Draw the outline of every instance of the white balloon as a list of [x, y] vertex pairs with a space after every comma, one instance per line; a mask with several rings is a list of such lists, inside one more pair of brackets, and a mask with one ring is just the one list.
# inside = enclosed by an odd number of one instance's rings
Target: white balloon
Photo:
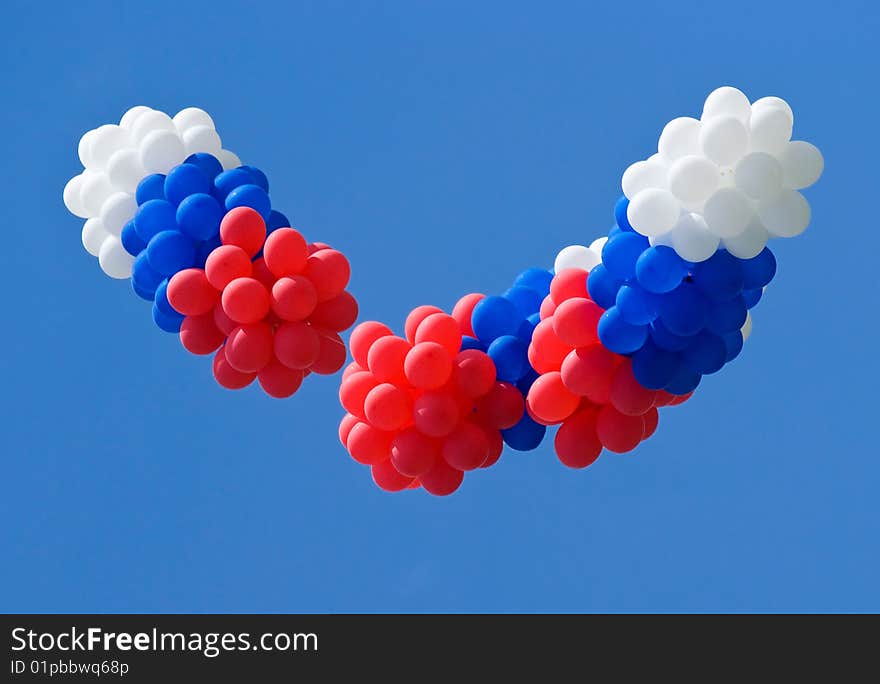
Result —
[[84, 178], [82, 174], [78, 174], [70, 179], [65, 186], [63, 192], [63, 200], [66, 207], [72, 214], [81, 218], [87, 218], [88, 214], [81, 200], [81, 190]]
[[557, 273], [567, 268], [575, 268], [590, 271], [596, 265], [601, 262], [601, 258], [590, 248], [580, 245], [571, 245], [562, 249], [558, 254], [554, 263], [554, 271]]
[[199, 152], [205, 152], [215, 156], [221, 151], [222, 146], [220, 137], [214, 129], [206, 125], [198, 125], [187, 129], [182, 135], [182, 137], [187, 156]]
[[770, 235], [776, 237], [795, 237], [804, 231], [810, 222], [811, 214], [810, 205], [800, 192], [795, 190], [784, 189], [774, 197], [759, 203], [757, 207], [758, 216]]
[[643, 189], [631, 199], [627, 209], [627, 216], [630, 223], [635, 230], [644, 236], [658, 235], [666, 232], [672, 228], [678, 220], [681, 213], [681, 206], [679, 202], [668, 190], [655, 188]]
[[743, 231], [752, 219], [754, 212], [746, 196], [737, 188], [720, 188], [705, 202], [703, 214], [708, 229], [713, 233], [721, 238], [736, 236]]
[[106, 199], [102, 206], [100, 214], [100, 218], [105, 230], [110, 234], [119, 236], [124, 226], [135, 214], [137, 210], [137, 204], [135, 199], [131, 194], [124, 192], [117, 192]]
[[229, 150], [223, 149], [216, 155], [224, 170], [232, 169], [242, 165], [240, 158], [233, 152]]
[[729, 167], [720, 167], [719, 187], [735, 187], [735, 168]]
[[792, 124], [786, 112], [779, 108], [765, 107], [756, 111], [751, 118], [749, 140], [752, 151], [762, 151], [777, 156], [782, 153], [791, 137], [792, 131]]
[[784, 184], [789, 188], [798, 189], [809, 187], [818, 180], [824, 170], [824, 159], [819, 149], [810, 143], [803, 141], [791, 141], [785, 147], [780, 157], [783, 173]]
[[98, 254], [99, 264], [104, 273], [110, 277], [116, 279], [124, 279], [129, 277], [131, 273], [134, 257], [125, 250], [119, 238], [110, 234], [102, 243]]
[[111, 155], [118, 150], [130, 144], [129, 132], [114, 124], [105, 124], [96, 129], [91, 142], [91, 150], [92, 162], [89, 167], [99, 171], [105, 169]]
[[657, 236], [652, 236], [648, 237], [650, 246], [656, 246], [660, 245], [669, 247], [675, 249], [672, 240], [672, 235], [673, 231], [671, 230]]
[[102, 206], [106, 199], [115, 191], [105, 172], [99, 171], [88, 171], [83, 173], [83, 180], [80, 193], [82, 206], [89, 217], [94, 217], [99, 215]]
[[752, 330], [752, 318], [750, 312], [747, 312], [746, 320], [741, 329], [741, 333], [743, 337], [744, 342], [750, 337]]
[[720, 180], [719, 168], [711, 161], [700, 155], [687, 155], [674, 162], [670, 168], [668, 175], [670, 191], [685, 204], [702, 204], [718, 187]]
[[723, 239], [722, 244], [726, 250], [735, 256], [741, 259], [750, 259], [758, 255], [766, 245], [769, 235], [756, 215], [746, 228], [738, 235]]
[[131, 108], [124, 113], [119, 122], [119, 127], [126, 129], [131, 129], [135, 121], [144, 113], [152, 110], [148, 107], [143, 105], [138, 105]]
[[126, 147], [115, 152], [107, 162], [107, 175], [114, 188], [131, 194], [135, 194], [138, 184], [147, 174], [141, 162], [138, 150], [131, 147]]
[[658, 152], [668, 163], [687, 155], [696, 155], [700, 153], [699, 134], [701, 125], [699, 120], [689, 117], [679, 117], [666, 124], [660, 136], [658, 144]]
[[751, 112], [751, 108], [748, 98], [739, 90], [730, 86], [723, 86], [713, 91], [707, 98], [704, 104], [702, 116], [703, 121], [720, 117], [734, 117], [747, 125]]
[[758, 99], [752, 105], [752, 114], [763, 109], [778, 109], [785, 112], [791, 125], [793, 126], [794, 120], [793, 112], [789, 104], [784, 100], [780, 98], [771, 96]]
[[671, 232], [671, 243], [676, 252], [684, 259], [691, 262], [699, 262], [707, 260], [717, 251], [721, 238], [709, 231], [703, 218], [697, 214], [689, 213], [683, 213], [680, 219]]
[[195, 107], [190, 107], [182, 110], [173, 117], [173, 122], [178, 131], [181, 135], [191, 128], [198, 126], [207, 126], [213, 130], [216, 126], [209, 114], [203, 110]]
[[93, 256], [97, 257], [104, 241], [109, 235], [104, 228], [100, 218], [90, 218], [84, 222], [81, 236], [83, 245], [87, 252]]
[[764, 152], [752, 152], [741, 159], [738, 163], [735, 170], [735, 178], [736, 186], [749, 197], [755, 200], [767, 199], [777, 194], [782, 187], [783, 171], [781, 164], [775, 157]]
[[594, 240], [590, 245], [590, 249], [598, 255], [601, 255], [604, 246], [608, 239], [608, 236], [603, 236]]
[[183, 161], [186, 156], [184, 144], [175, 130], [153, 130], [144, 138], [139, 147], [140, 159], [146, 171], [153, 173], [167, 173], [175, 166]]
[[150, 134], [156, 131], [166, 131], [177, 132], [173, 122], [169, 116], [163, 112], [155, 110], [142, 113], [134, 122], [131, 128], [131, 137], [135, 145], [140, 145], [145, 138]]
[[631, 200], [642, 190], [650, 188], [667, 188], [667, 169], [660, 160], [636, 162], [628, 167], [625, 171], [622, 178], [622, 188], [625, 196]]
[[720, 166], [733, 166], [745, 154], [749, 143], [749, 131], [740, 119], [732, 116], [717, 116], [703, 122], [700, 131], [700, 144], [704, 154], [710, 159]]
[[91, 147], [95, 132], [95, 128], [83, 134], [78, 144], [78, 156], [84, 168], [89, 168], [92, 162], [92, 156]]

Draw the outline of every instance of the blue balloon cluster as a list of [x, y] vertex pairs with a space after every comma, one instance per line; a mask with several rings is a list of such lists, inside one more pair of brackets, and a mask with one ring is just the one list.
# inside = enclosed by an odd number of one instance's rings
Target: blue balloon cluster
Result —
[[[528, 357], [528, 350], [534, 329], [540, 321], [540, 305], [549, 293], [553, 272], [538, 268], [531, 268], [517, 275], [512, 287], [499, 296], [488, 296], [481, 300], [473, 310], [471, 322], [476, 337], [463, 337], [462, 349], [478, 349], [487, 353], [496, 365], [496, 379], [516, 386], [525, 398], [538, 375], [531, 366]], [[506, 444], [515, 450], [526, 451], [537, 448], [546, 433], [546, 427], [535, 422], [525, 413], [521, 420], [511, 428], [500, 431]]]
[[166, 293], [168, 282], [178, 272], [188, 268], [203, 268], [209, 254], [220, 245], [220, 224], [226, 213], [237, 207], [248, 206], [260, 213], [266, 222], [268, 232], [290, 224], [285, 215], [271, 209], [268, 191], [268, 180], [262, 171], [252, 166], [243, 166], [225, 171], [217, 158], [207, 153], [196, 153], [166, 174], [152, 174], [142, 179], [136, 190], [137, 213], [122, 229], [121, 240], [124, 248], [135, 257], [131, 279], [132, 287], [137, 295], [153, 303], [152, 316], [157, 326], [166, 332], [178, 333], [184, 317], [170, 306]]
[[650, 389], [663, 389], [674, 394], [686, 394], [696, 388], [703, 375], [715, 373], [739, 354], [744, 344], [741, 331], [748, 312], [760, 299], [763, 289], [775, 275], [776, 259], [767, 247], [753, 259], [742, 260], [721, 249], [706, 261], [695, 263], [685, 262], [670, 246], [650, 246], [648, 239], [634, 231], [627, 220], [628, 200], [622, 196], [615, 207], [616, 222], [602, 251], [602, 262], [591, 271], [587, 283], [590, 297], [606, 310], [598, 324], [599, 339], [610, 351], [632, 357], [632, 370], [639, 383]]

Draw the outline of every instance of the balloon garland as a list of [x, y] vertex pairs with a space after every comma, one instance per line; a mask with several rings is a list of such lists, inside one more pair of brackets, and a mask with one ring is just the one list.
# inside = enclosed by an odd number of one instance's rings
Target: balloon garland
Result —
[[360, 324], [351, 334], [353, 361], [344, 372], [339, 398], [347, 412], [340, 425], [339, 438], [354, 460], [370, 466], [375, 484], [389, 492], [422, 487], [431, 494], [447, 495], [460, 486], [465, 472], [486, 468], [499, 461], [503, 443], [517, 450], [535, 449], [545, 436], [547, 426], [558, 425], [554, 445], [559, 461], [574, 469], [592, 464], [603, 451], [628, 452], [656, 432], [660, 408], [686, 402], [705, 375], [716, 373], [739, 354], [751, 330], [750, 312], [776, 273], [776, 258], [766, 245], [770, 238], [796, 237], [809, 225], [811, 207], [799, 191], [817, 181], [824, 167], [821, 153], [810, 143], [792, 140], [792, 109], [780, 98], [763, 98], [752, 103], [737, 88], [723, 87], [708, 95], [700, 120], [683, 116], [668, 122], [660, 137], [656, 154], [627, 168], [622, 179], [623, 195], [614, 208], [615, 226], [589, 246], [571, 245], [558, 252], [552, 272], [536, 268], [520, 274], [512, 287], [500, 296], [465, 295], [449, 316], [435, 307], [420, 306], [407, 317], [404, 338], [377, 321]]
[[295, 393], [308, 373], [333, 374], [345, 364], [346, 350], [339, 333], [354, 324], [358, 310], [356, 300], [345, 290], [351, 273], [346, 256], [322, 243], [308, 243], [283, 214], [272, 208], [267, 177], [256, 167], [243, 165], [234, 153], [224, 149], [211, 117], [199, 108], [186, 108], [173, 117], [141, 105], [126, 112], [118, 124], [106, 124], [84, 134], [77, 149], [84, 170], [65, 185], [62, 199], [71, 213], [85, 219], [82, 244], [111, 279], [130, 279], [135, 294], [151, 303], [153, 320], [161, 330], [179, 335], [183, 348], [196, 355], [214, 354], [213, 375], [221, 387], [240, 390], [256, 379], [267, 394], [281, 398]]

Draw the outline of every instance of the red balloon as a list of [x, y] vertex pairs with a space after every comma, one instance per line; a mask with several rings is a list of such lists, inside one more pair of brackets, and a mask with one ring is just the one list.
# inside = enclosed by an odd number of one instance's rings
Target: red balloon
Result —
[[311, 255], [319, 251], [323, 250], [332, 249], [331, 246], [326, 243], [320, 242], [308, 243], [308, 254]]
[[224, 347], [227, 359], [232, 367], [244, 373], [256, 373], [266, 366], [273, 358], [273, 332], [270, 326], [264, 322], [259, 322], [252, 324], [239, 326], [230, 334]]
[[486, 434], [489, 447], [488, 455], [486, 459], [480, 467], [487, 468], [495, 464], [499, 459], [502, 453], [504, 444], [502, 437], [499, 431], [485, 426], [480, 426]]
[[561, 368], [561, 378], [566, 387], [575, 394], [586, 397], [595, 404], [609, 403], [612, 381], [617, 363], [615, 355], [599, 343], [595, 343], [572, 351], [564, 359]]
[[405, 356], [404, 365], [404, 370], [406, 378], [413, 387], [421, 389], [436, 389], [446, 384], [452, 372], [452, 359], [446, 349], [440, 344], [433, 342], [421, 342], [412, 347]]
[[319, 303], [309, 317], [310, 322], [319, 327], [336, 332], [345, 330], [351, 326], [357, 318], [358, 312], [358, 304], [354, 297], [346, 290], [333, 298]]
[[293, 395], [300, 387], [304, 378], [303, 371], [291, 369], [284, 365], [278, 360], [273, 358], [264, 368], [260, 370], [257, 376], [259, 382], [266, 394], [275, 398], [286, 398]]
[[445, 496], [450, 494], [457, 490], [462, 483], [464, 475], [462, 471], [455, 469], [447, 464], [445, 460], [441, 458], [430, 471], [421, 476], [419, 480], [426, 491], [437, 496]]
[[659, 420], [659, 411], [653, 407], [646, 412], [646, 413], [642, 415], [644, 422], [644, 433], [642, 439], [644, 441], [654, 434], [657, 428]]
[[167, 298], [172, 307], [184, 316], [198, 316], [210, 312], [219, 297], [217, 290], [211, 285], [202, 269], [190, 268], [176, 273], [170, 280], [167, 287]]
[[234, 321], [228, 317], [222, 307], [222, 303], [218, 300], [213, 309], [212, 314], [213, 319], [216, 326], [226, 337], [239, 325]]
[[353, 361], [348, 364], [344, 370], [341, 379], [342, 384], [352, 375], [357, 372], [361, 372], [367, 370], [360, 366], [357, 362]]
[[307, 243], [300, 232], [292, 228], [285, 227], [274, 230], [266, 239], [263, 251], [265, 261], [270, 272], [277, 278], [301, 273], [304, 269], [309, 255]]
[[485, 298], [485, 295], [480, 293], [471, 293], [460, 298], [453, 308], [452, 315], [456, 321], [463, 335], [476, 337], [471, 321], [473, 310], [480, 301]]
[[644, 421], [641, 416], [629, 416], [621, 413], [609, 404], [605, 404], [599, 411], [596, 424], [598, 438], [605, 448], [617, 453], [627, 452], [635, 448], [643, 438], [644, 430]]
[[302, 322], [289, 322], [277, 327], [274, 338], [274, 354], [284, 365], [292, 369], [299, 370], [310, 368], [315, 362], [320, 352], [320, 342], [319, 335], [309, 326]]
[[490, 391], [477, 401], [477, 414], [481, 422], [497, 430], [507, 429], [518, 423], [524, 413], [525, 407], [522, 395], [516, 386], [501, 382], [496, 382]]
[[373, 321], [367, 321], [358, 325], [352, 332], [350, 336], [349, 342], [353, 358], [364, 369], [368, 368], [368, 354], [370, 349], [375, 341], [382, 337], [393, 335], [392, 331], [385, 325], [379, 322]]
[[375, 387], [379, 384], [370, 372], [364, 371], [360, 371], [352, 374], [342, 382], [339, 392], [339, 398], [342, 405], [348, 412], [362, 419], [365, 419], [364, 405], [367, 394]]
[[339, 335], [330, 331], [318, 330], [320, 344], [318, 357], [309, 369], [319, 375], [331, 375], [339, 371], [345, 364], [347, 356], [347, 351], [344, 343]]
[[358, 418], [350, 414], [346, 413], [341, 420], [339, 425], [338, 434], [340, 441], [344, 447], [346, 447], [349, 434], [354, 426], [359, 422]]
[[538, 376], [529, 390], [526, 402], [531, 413], [540, 422], [546, 424], [554, 424], [562, 422], [576, 411], [580, 404], [580, 397], [566, 388], [558, 371], [554, 371]]
[[301, 321], [309, 317], [315, 309], [317, 304], [317, 292], [309, 279], [302, 275], [293, 275], [279, 278], [273, 285], [271, 291], [271, 306], [274, 313], [284, 320], [289, 321]]
[[486, 394], [493, 388], [496, 378], [496, 369], [494, 363], [486, 353], [475, 349], [470, 349], [459, 352], [455, 357], [453, 363], [453, 380], [456, 388], [467, 397], [474, 399]]
[[554, 314], [556, 307], [555, 303], [553, 302], [552, 297], [548, 294], [544, 299], [541, 304], [540, 309], [540, 319], [543, 320], [549, 318]]
[[214, 357], [212, 370], [216, 381], [223, 387], [228, 389], [235, 390], [244, 388], [252, 382], [256, 376], [256, 373], [244, 373], [234, 368], [227, 360], [224, 346], [218, 350]]
[[576, 413], [564, 421], [556, 433], [555, 442], [555, 449], [558, 459], [568, 467], [577, 469], [587, 467], [597, 460], [603, 448], [597, 433], [597, 413], [593, 408]]
[[392, 438], [391, 445], [391, 462], [400, 473], [407, 476], [418, 477], [431, 470], [440, 456], [440, 443], [435, 439], [425, 436], [414, 427], [408, 427]]
[[346, 258], [341, 252], [331, 249], [322, 249], [309, 256], [303, 274], [311, 280], [317, 291], [319, 302], [329, 300], [343, 292], [350, 279], [350, 266]]
[[235, 245], [240, 247], [252, 258], [260, 251], [266, 238], [266, 227], [262, 216], [252, 208], [242, 206], [233, 209], [225, 214], [220, 225], [220, 235], [223, 245]]
[[555, 305], [558, 306], [564, 301], [571, 298], [589, 298], [587, 290], [587, 283], [588, 271], [575, 268], [567, 268], [556, 274], [551, 282], [550, 289], [550, 295]]
[[388, 460], [390, 454], [392, 433], [385, 432], [365, 422], [358, 421], [350, 430], [346, 442], [347, 449], [354, 460], [365, 465], [372, 465]]
[[599, 306], [589, 299], [577, 297], [565, 300], [556, 308], [552, 318], [554, 332], [561, 341], [572, 347], [583, 347], [598, 341], [597, 327], [599, 319], [604, 312]]
[[654, 404], [655, 407], [660, 407], [668, 405], [674, 400], [676, 396], [662, 389], [656, 391], [656, 394]]
[[435, 342], [445, 347], [450, 355], [453, 356], [458, 353], [461, 347], [462, 335], [457, 322], [452, 316], [441, 312], [429, 315], [421, 322], [416, 330], [414, 338], [416, 343], [427, 341]]
[[226, 337], [224, 333], [218, 329], [214, 321], [213, 313], [208, 313], [200, 316], [187, 316], [182, 322], [179, 334], [182, 346], [191, 353], [201, 355], [206, 355], [214, 352], [222, 345]]
[[269, 312], [270, 304], [270, 296], [264, 285], [254, 278], [248, 277], [244, 278], [238, 278], [229, 283], [223, 291], [221, 300], [225, 313], [233, 320], [240, 324], [246, 324], [255, 323], [264, 319]]
[[553, 328], [552, 317], [538, 323], [534, 331], [528, 351], [528, 358], [534, 370], [540, 374], [560, 370], [563, 359], [572, 350], [571, 346], [564, 343], [556, 334]]
[[395, 431], [406, 425], [411, 421], [413, 413], [413, 402], [408, 392], [390, 383], [381, 383], [372, 388], [366, 395], [364, 402], [364, 411], [367, 421], [373, 426], [385, 431]]
[[653, 405], [657, 391], [644, 388], [635, 378], [632, 371], [632, 365], [630, 359], [626, 358], [617, 368], [612, 379], [610, 394], [610, 401], [617, 410], [626, 415], [635, 416], [645, 414]]
[[277, 279], [275, 277], [271, 272], [265, 262], [264, 258], [261, 256], [252, 262], [253, 270], [252, 277], [262, 283], [267, 290], [267, 291], [271, 291]]
[[241, 248], [235, 245], [221, 245], [213, 250], [208, 256], [205, 265], [206, 276], [211, 285], [218, 290], [223, 290], [233, 279], [252, 276], [253, 271], [251, 257]]
[[670, 401], [668, 405], [672, 406], [681, 404], [688, 400], [693, 394], [693, 391], [692, 391], [684, 395], [673, 395], [674, 398]]
[[404, 328], [405, 332], [405, 337], [411, 344], [415, 344], [415, 334], [418, 327], [425, 318], [435, 313], [444, 313], [441, 309], [435, 306], [429, 305], [423, 305], [417, 307], [410, 312], [406, 319]]
[[474, 424], [466, 421], [459, 424], [444, 440], [442, 450], [442, 456], [448, 464], [457, 470], [464, 471], [472, 470], [481, 466], [488, 459], [490, 446], [485, 430]]
[[390, 335], [377, 338], [372, 344], [367, 355], [367, 365], [371, 372], [382, 382], [389, 382], [399, 385], [405, 384], [406, 378], [404, 369], [405, 359], [411, 348], [410, 344], [402, 338]]
[[371, 471], [372, 477], [376, 485], [384, 491], [393, 492], [401, 491], [408, 488], [413, 483], [413, 478], [405, 476], [398, 472], [390, 460], [387, 460], [372, 466]]
[[458, 404], [453, 397], [446, 393], [433, 391], [424, 393], [415, 400], [413, 408], [413, 417], [417, 428], [424, 434], [431, 437], [444, 437], [448, 435], [454, 430], [460, 419], [460, 412]]

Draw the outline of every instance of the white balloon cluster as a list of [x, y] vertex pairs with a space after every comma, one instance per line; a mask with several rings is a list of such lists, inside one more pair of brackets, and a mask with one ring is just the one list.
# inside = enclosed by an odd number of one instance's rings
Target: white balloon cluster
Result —
[[655, 244], [669, 245], [686, 261], [697, 262], [706, 260], [722, 247], [738, 258], [749, 259], [759, 254], [770, 237], [793, 237], [806, 230], [811, 214], [809, 203], [798, 190], [813, 185], [822, 173], [824, 162], [819, 149], [805, 141], [791, 141], [794, 113], [784, 100], [774, 97], [761, 98], [753, 103], [738, 89], [726, 86], [713, 91], [706, 100], [700, 120], [684, 116], [668, 122], [660, 135], [657, 154], [631, 165], [622, 176], [622, 189], [630, 201], [626, 215], [632, 227]]
[[185, 108], [172, 118], [165, 113], [145, 106], [135, 106], [127, 111], [117, 124], [106, 124], [85, 133], [79, 141], [78, 154], [84, 168], [83, 172], [70, 179], [64, 188], [63, 199], [68, 211], [86, 220], [82, 232], [82, 242], [87, 251], [98, 258], [101, 269], [112, 278], [122, 279], [130, 276], [134, 257], [125, 250], [120, 238], [123, 227], [138, 211], [135, 195], [140, 180], [152, 173], [167, 173], [191, 154], [204, 151], [217, 157], [225, 169], [236, 168], [242, 163], [234, 153], [223, 149], [212, 119], [205, 111], [197, 108]]

